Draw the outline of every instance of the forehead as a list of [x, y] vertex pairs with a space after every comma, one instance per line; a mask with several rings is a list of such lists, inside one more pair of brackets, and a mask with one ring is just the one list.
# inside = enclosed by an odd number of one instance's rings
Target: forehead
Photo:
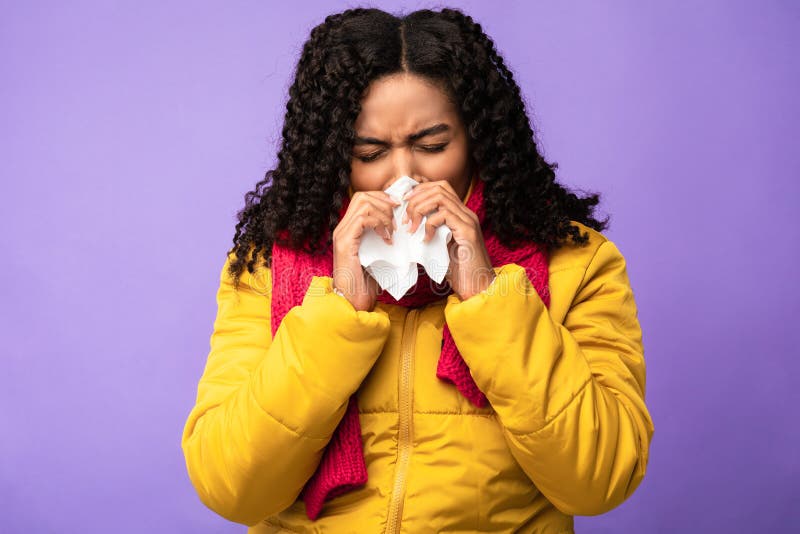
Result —
[[403, 136], [440, 122], [446, 122], [457, 128], [458, 121], [456, 108], [443, 91], [431, 82], [412, 74], [403, 73], [385, 77], [372, 82], [361, 102], [361, 110], [355, 124], [356, 130], [360, 135], [385, 136], [392, 135]]

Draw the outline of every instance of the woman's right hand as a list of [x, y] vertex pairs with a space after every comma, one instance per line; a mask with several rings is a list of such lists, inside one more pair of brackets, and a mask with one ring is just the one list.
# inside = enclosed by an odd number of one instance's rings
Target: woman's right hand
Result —
[[392, 244], [391, 234], [396, 230], [393, 215], [393, 209], [400, 204], [384, 191], [360, 191], [353, 194], [346, 212], [332, 233], [333, 249], [333, 286], [344, 294], [357, 311], [372, 311], [376, 303], [379, 286], [377, 282], [361, 265], [358, 253], [362, 237], [366, 231], [375, 231], [388, 244]]

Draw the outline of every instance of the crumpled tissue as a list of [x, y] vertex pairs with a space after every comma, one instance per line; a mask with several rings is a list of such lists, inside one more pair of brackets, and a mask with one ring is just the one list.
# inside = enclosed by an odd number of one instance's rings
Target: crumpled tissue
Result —
[[374, 231], [364, 232], [358, 252], [361, 264], [378, 283], [380, 287], [391, 294], [394, 299], [399, 300], [416, 284], [418, 277], [418, 264], [422, 265], [429, 277], [437, 283], [441, 283], [445, 276], [449, 267], [448, 243], [452, 238], [452, 231], [445, 223], [437, 227], [431, 240], [424, 243], [426, 215], [412, 235], [406, 230], [411, 224], [411, 220], [404, 224], [402, 222], [408, 202], [402, 198], [404, 194], [420, 183], [408, 176], [402, 176], [384, 191], [401, 204], [393, 209], [393, 216], [397, 228], [392, 234], [393, 245], [389, 245]]

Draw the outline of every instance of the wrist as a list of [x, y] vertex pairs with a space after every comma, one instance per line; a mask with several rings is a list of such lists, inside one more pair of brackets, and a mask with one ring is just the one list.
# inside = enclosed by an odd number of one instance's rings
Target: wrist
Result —
[[461, 301], [466, 300], [476, 295], [489, 291], [492, 286], [497, 278], [497, 274], [492, 270], [492, 277], [490, 281], [486, 285], [486, 286], [477, 290], [463, 294], [458, 295]]

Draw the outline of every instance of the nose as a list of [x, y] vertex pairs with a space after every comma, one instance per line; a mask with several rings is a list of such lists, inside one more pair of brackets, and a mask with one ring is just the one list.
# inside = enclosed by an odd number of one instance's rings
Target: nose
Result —
[[419, 170], [414, 163], [414, 157], [410, 149], [405, 148], [392, 151], [390, 170], [390, 174], [385, 181], [384, 190], [394, 184], [401, 176], [408, 176], [420, 183], [428, 181], [428, 179], [419, 173]]

